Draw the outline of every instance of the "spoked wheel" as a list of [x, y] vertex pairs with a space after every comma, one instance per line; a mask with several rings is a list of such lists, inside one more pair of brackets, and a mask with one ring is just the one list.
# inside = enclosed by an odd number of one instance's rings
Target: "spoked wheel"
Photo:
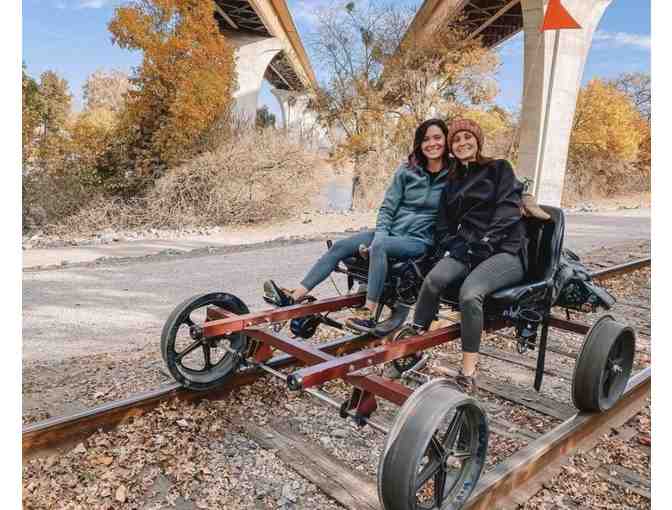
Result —
[[241, 332], [206, 338], [203, 334], [203, 326], [206, 320], [206, 313], [208, 306], [215, 306], [236, 314], [250, 313], [247, 307], [239, 298], [230, 294], [218, 292], [195, 296], [186, 300], [176, 307], [165, 323], [161, 338], [161, 350], [162, 356], [170, 372], [177, 381], [194, 390], [207, 390], [220, 384], [238, 368], [240, 358], [225, 348], [233, 349], [245, 358], [249, 347], [249, 338]]
[[[423, 356], [423, 352], [416, 352], [404, 357], [393, 360], [392, 364], [399, 373], [400, 377], [405, 372], [411, 369], [419, 369]], [[395, 335], [392, 340], [394, 342], [399, 342], [413, 336], [417, 336], [417, 332], [413, 328], [406, 326]]]
[[607, 314], [601, 317], [591, 328], [588, 332], [575, 366], [572, 384], [572, 396], [574, 404], [580, 411], [605, 411], [611, 408], [622, 396], [630, 376], [633, 364], [635, 348], [635, 335], [634, 330], [615, 321], [613, 316]]
[[403, 405], [393, 427], [388, 435], [378, 470], [378, 488], [380, 500], [385, 510], [421, 510], [428, 509], [455, 510], [462, 507], [473, 490], [481, 474], [485, 463], [489, 434], [486, 414], [475, 400], [453, 389], [446, 379], [435, 379], [418, 388]]

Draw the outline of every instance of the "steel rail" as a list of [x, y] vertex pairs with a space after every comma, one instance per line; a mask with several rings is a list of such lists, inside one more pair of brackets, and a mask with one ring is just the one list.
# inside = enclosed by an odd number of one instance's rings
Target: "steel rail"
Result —
[[[39, 455], [40, 451], [87, 437], [101, 428], [108, 430], [135, 416], [139, 416], [156, 407], [163, 402], [176, 398], [182, 401], [196, 401], [204, 399], [215, 400], [222, 399], [233, 389], [251, 384], [266, 374], [261, 369], [253, 369], [240, 372], [220, 387], [207, 391], [197, 391], [191, 390], [177, 383], [173, 383], [117, 401], [111, 402], [65, 416], [56, 417], [23, 426], [22, 435], [22, 451], [24, 458]], [[369, 335], [347, 336], [318, 346], [326, 353], [347, 353], [380, 340]], [[267, 361], [266, 366], [276, 369], [297, 365], [301, 362], [288, 354], [280, 354]]]
[[644, 267], [650, 267], [651, 263], [651, 257], [639, 259], [603, 269], [591, 272], [590, 275], [593, 280], [599, 280], [609, 278], [618, 275], [618, 276], [638, 270]]
[[[252, 383], [265, 375], [262, 370], [256, 369], [241, 372], [232, 377], [230, 381], [215, 389], [204, 392], [189, 390], [178, 383], [174, 383], [121, 400], [108, 403], [69, 415], [53, 418], [24, 426], [22, 433], [22, 449], [24, 458], [35, 456], [46, 450], [84, 438], [100, 429], [108, 430], [135, 416], [139, 416], [156, 407], [161, 403], [174, 398], [184, 401], [195, 401], [203, 399], [222, 399], [232, 390]], [[328, 352], [348, 353], [360, 347], [368, 345], [378, 340], [366, 335], [354, 337], [348, 337], [321, 345], [319, 349]], [[590, 273], [593, 279], [604, 279], [637, 270], [650, 264], [651, 258], [645, 258]], [[270, 359], [265, 365], [274, 368], [294, 366], [300, 363], [295, 357], [285, 354]], [[353, 382], [357, 381], [362, 386], [381, 384], [376, 375], [367, 377], [352, 375]], [[352, 301], [358, 304], [363, 298], [357, 294]], [[282, 312], [276, 315], [294, 316], [294, 310], [288, 314]], [[388, 395], [388, 400], [394, 401], [395, 395]], [[225, 320], [219, 324], [230, 322]]]
[[618, 427], [640, 411], [650, 393], [651, 383], [651, 370], [648, 366], [631, 378], [621, 399], [610, 410], [600, 413], [579, 413], [526, 446], [499, 464], [479, 481], [465, 508], [471, 510], [484, 510], [501, 507], [504, 500], [512, 501], [515, 492], [530, 482], [551, 464], [576, 452], [581, 445], [598, 438], [612, 427]]

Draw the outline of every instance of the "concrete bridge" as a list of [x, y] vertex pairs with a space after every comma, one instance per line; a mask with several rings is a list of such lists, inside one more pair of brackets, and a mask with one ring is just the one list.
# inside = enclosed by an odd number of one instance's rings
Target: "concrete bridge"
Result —
[[[584, 66], [595, 29], [611, 0], [561, 0], [582, 29], [539, 32], [549, 0], [425, 0], [413, 19], [404, 37], [429, 38], [440, 27], [459, 21], [471, 37], [480, 37], [485, 47], [495, 47], [521, 31], [524, 35], [524, 75], [519, 158], [517, 172], [520, 177], [529, 177], [533, 182], [533, 192], [542, 204], [560, 205], [571, 129]], [[235, 96], [238, 111], [250, 120], [255, 118], [259, 91], [264, 77], [270, 82], [281, 107], [283, 127], [302, 124], [309, 100], [307, 91], [316, 86], [316, 79], [285, 0], [214, 0], [217, 19], [222, 30], [237, 47], [237, 65], [239, 88]]]
[[306, 91], [316, 87], [316, 79], [308, 57], [298, 34], [285, 0], [214, 0], [215, 16], [219, 24], [221, 32], [236, 46], [238, 89], [234, 95], [237, 113], [249, 121], [254, 121], [256, 115], [258, 96], [264, 78], [273, 86], [272, 92], [280, 103], [282, 115], [282, 126], [288, 127], [302, 120], [309, 99]]
[[[611, 0], [562, 0], [563, 5], [582, 27], [581, 29], [539, 32], [549, 0], [426, 0], [416, 13], [405, 37], [429, 37], [440, 27], [460, 19], [461, 26], [466, 26], [470, 37], [481, 37], [485, 46], [494, 48], [522, 30], [524, 34], [524, 74], [519, 158], [517, 172], [520, 177], [530, 177], [534, 182], [534, 193], [542, 204], [560, 205], [571, 130], [584, 67], [595, 29]], [[555, 59], [555, 71], [551, 70]]]

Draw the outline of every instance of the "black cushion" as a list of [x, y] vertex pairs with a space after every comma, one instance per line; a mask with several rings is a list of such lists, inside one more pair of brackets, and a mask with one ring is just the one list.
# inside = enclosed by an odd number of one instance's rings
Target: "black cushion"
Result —
[[[359, 275], [368, 275], [369, 263], [369, 259], [364, 259], [358, 256], [354, 256], [343, 259], [343, 262], [350, 272]], [[417, 257], [402, 260], [393, 258], [388, 258], [388, 273], [392, 275], [401, 271], [405, 268], [410, 260], [423, 267], [426, 259], [428, 255], [424, 254]]]

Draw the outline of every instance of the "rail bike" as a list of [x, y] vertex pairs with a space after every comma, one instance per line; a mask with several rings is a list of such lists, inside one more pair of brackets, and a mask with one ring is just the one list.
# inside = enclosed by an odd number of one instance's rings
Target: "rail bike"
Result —
[[[388, 433], [378, 468], [378, 490], [381, 503], [386, 510], [455, 509], [463, 507], [476, 485], [486, 462], [489, 432], [486, 412], [478, 401], [455, 390], [446, 378], [436, 378], [413, 390], [398, 381], [371, 373], [365, 368], [391, 362], [399, 374], [416, 365], [423, 351], [461, 337], [459, 323], [435, 329], [421, 335], [407, 335], [408, 328], [399, 330], [417, 298], [423, 279], [437, 261], [431, 254], [404, 261], [391, 260], [377, 320], [385, 309], [391, 312], [374, 333], [352, 335], [333, 313], [365, 305], [365, 292], [351, 292], [356, 283], [366, 285], [369, 261], [359, 256], [344, 260], [337, 270], [347, 276], [349, 294], [251, 313], [238, 297], [222, 291], [192, 297], [179, 304], [166, 320], [161, 339], [161, 353], [170, 373], [181, 384], [195, 390], [208, 390], [222, 384], [236, 372], [261, 369], [284, 381], [290, 390], [307, 392], [338, 408], [341, 416]], [[633, 366], [636, 336], [634, 330], [605, 313], [592, 326], [569, 319], [569, 310], [592, 311], [609, 308], [615, 301], [605, 290], [596, 286], [574, 255], [563, 247], [565, 220], [561, 208], [541, 206], [552, 218], [548, 221], [525, 218], [528, 237], [528, 270], [524, 283], [492, 293], [484, 302], [485, 331], [514, 327], [518, 353], [536, 350], [535, 390], [541, 389], [549, 332], [551, 328], [586, 334], [573, 373], [571, 394], [576, 409], [587, 412], [601, 412], [610, 409], [623, 394]], [[373, 419], [379, 397], [402, 407], [389, 431]], [[319, 388], [325, 383], [339, 378], [353, 387], [349, 397], [341, 403]], [[308, 341], [322, 324], [344, 331], [343, 337], [317, 344]], [[459, 311], [458, 288], [446, 289], [440, 311]], [[273, 363], [275, 350], [281, 351], [298, 363], [289, 373], [281, 372]], [[566, 319], [551, 315], [553, 307], [566, 309]], [[282, 333], [281, 328], [289, 320], [291, 335]]]

